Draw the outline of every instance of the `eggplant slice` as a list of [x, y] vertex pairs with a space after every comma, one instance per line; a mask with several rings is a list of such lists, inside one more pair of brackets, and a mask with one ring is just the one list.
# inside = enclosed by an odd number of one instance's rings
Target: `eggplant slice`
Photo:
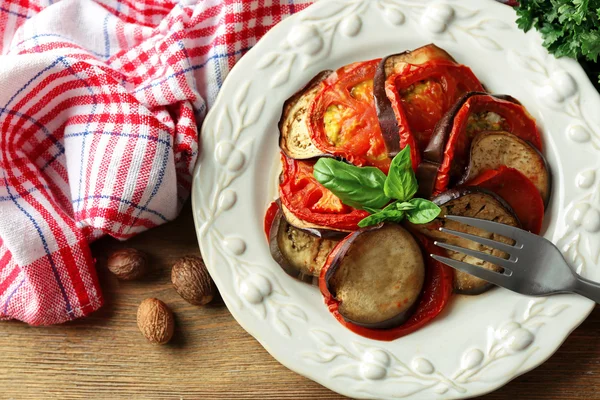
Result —
[[326, 262], [327, 258], [333, 249], [337, 245], [338, 240], [325, 239], [314, 235], [310, 233], [296, 228], [288, 223], [280, 209], [276, 215], [271, 226], [270, 233], [270, 249], [272, 257], [282, 268], [289, 275], [302, 281], [318, 285], [318, 278], [322, 269]]
[[387, 147], [390, 157], [394, 157], [400, 150], [400, 145], [398, 135], [399, 129], [397, 119], [393, 110], [392, 105], [385, 92], [385, 82], [389, 76], [397, 73], [403, 69], [406, 64], [420, 65], [432, 60], [446, 60], [456, 62], [447, 52], [433, 44], [430, 44], [416, 49], [412, 51], [406, 51], [401, 53], [388, 56], [382, 59], [375, 74], [373, 84], [373, 91], [374, 99], [381, 131]]
[[494, 95], [483, 92], [469, 92], [462, 96], [448, 111], [437, 124], [431, 137], [429, 144], [423, 152], [423, 160], [417, 169], [416, 174], [419, 185], [419, 190], [417, 196], [425, 198], [431, 198], [434, 188], [439, 168], [444, 160], [446, 145], [449, 139], [453, 126], [455, 117], [470, 97], [483, 95], [521, 105], [521, 103], [510, 95]]
[[[469, 187], [446, 191], [432, 200], [442, 209], [440, 216], [451, 215], [464, 216], [478, 218], [518, 227], [520, 226], [518, 219], [508, 204], [502, 199], [493, 193], [476, 187]], [[512, 245], [515, 242], [511, 239], [447, 219], [440, 217], [428, 224], [420, 225], [409, 224], [411, 228], [435, 240], [479, 251], [503, 258], [508, 258], [507, 254], [472, 241], [439, 231], [440, 227], [476, 235]], [[482, 293], [494, 285], [461, 271], [455, 270], [454, 287], [455, 292], [461, 294], [474, 295]], [[501, 267], [474, 257], [452, 251], [447, 251], [450, 258], [472, 264], [494, 271], [502, 271]]]
[[327, 70], [319, 73], [303, 88], [286, 101], [284, 104], [281, 118], [279, 122], [280, 140], [280, 148], [288, 157], [296, 159], [307, 159], [326, 155], [315, 146], [310, 137], [308, 126], [308, 117], [307, 113], [310, 104], [317, 94], [321, 86], [321, 82], [327, 78], [333, 71]]
[[417, 242], [407, 230], [396, 224], [386, 224], [374, 229], [367, 229], [355, 232], [343, 243], [331, 263], [325, 277], [328, 289], [340, 303], [339, 312], [348, 321], [358, 325], [374, 329], [387, 329], [404, 323], [415, 311], [424, 282], [425, 270], [422, 252]]
[[504, 166], [516, 169], [528, 178], [538, 189], [545, 205], [547, 205], [550, 192], [551, 179], [547, 162], [540, 152], [525, 141], [510, 133], [503, 131], [490, 131], [478, 134], [473, 140], [471, 147], [469, 165], [466, 173], [460, 183], [465, 183], [476, 177], [485, 170], [498, 168]]
[[297, 217], [283, 204], [281, 204], [280, 207], [284, 217], [288, 223], [298, 229], [302, 230], [311, 234], [317, 237], [329, 239], [335, 239], [339, 240], [348, 235], [352, 231], [337, 230], [324, 226], [322, 226], [305, 221]]

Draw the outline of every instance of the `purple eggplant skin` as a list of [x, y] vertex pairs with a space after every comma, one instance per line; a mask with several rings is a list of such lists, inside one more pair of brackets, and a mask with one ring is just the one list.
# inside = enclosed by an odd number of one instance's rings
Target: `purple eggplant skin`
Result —
[[[395, 114], [392, 107], [391, 102], [386, 95], [385, 84], [387, 77], [385, 70], [385, 63], [388, 57], [384, 57], [376, 69], [373, 81], [373, 91], [374, 101], [377, 113], [380, 128], [390, 159], [399, 153], [400, 149], [399, 128]], [[406, 54], [406, 52], [393, 56], [398, 56]]]
[[385, 89], [385, 84], [388, 77], [395, 72], [393, 62], [399, 62], [417, 64], [421, 64], [428, 61], [428, 56], [435, 56], [439, 59], [446, 59], [453, 62], [457, 62], [447, 52], [432, 44], [430, 44], [411, 51], [407, 51], [383, 57], [376, 70], [373, 81], [373, 92], [374, 100], [381, 132], [390, 158], [393, 158], [400, 150], [399, 128], [396, 116], [393, 110], [391, 102], [388, 98]]
[[477, 287], [475, 287], [471, 289], [460, 289], [454, 288], [453, 291], [456, 294], [470, 296], [476, 296], [484, 293], [488, 291], [494, 287], [495, 285], [488, 282], [485, 282], [485, 283]]
[[548, 194], [544, 200], [544, 208], [547, 209], [549, 203], [552, 196], [553, 186], [553, 178], [552, 171], [550, 165], [545, 157], [540, 150], [535, 147], [530, 141], [526, 141], [537, 153], [540, 156], [548, 175], [548, 188], [547, 190]]
[[498, 99], [512, 102], [518, 104], [522, 104], [512, 96], [506, 95], [491, 94], [483, 92], [468, 92], [458, 99], [455, 103], [438, 122], [435, 127], [428, 145], [423, 152], [423, 159], [417, 169], [416, 174], [419, 185], [417, 196], [424, 198], [431, 198], [437, 176], [438, 170], [444, 160], [444, 156], [446, 145], [453, 127], [455, 117], [468, 99], [474, 96], [482, 95], [491, 96]]
[[[407, 321], [417, 309], [422, 292], [422, 287], [425, 273], [424, 260], [425, 256], [419, 246], [416, 240], [410, 233], [406, 231], [410, 238], [414, 240], [418, 254], [421, 259], [423, 272], [417, 294], [408, 308], [390, 318], [382, 321], [371, 323], [356, 320], [344, 314], [343, 306], [340, 304], [339, 312], [346, 321], [356, 325], [371, 329], [389, 329], [400, 325]], [[327, 289], [335, 298], [337, 294], [332, 282], [336, 273], [346, 258], [350, 256], [349, 253], [352, 248], [361, 237], [363, 235], [370, 232], [376, 232], [382, 229], [387, 229], [391, 226], [405, 231], [403, 228], [395, 224], [381, 224], [357, 231], [349, 235], [337, 250], [324, 277]], [[385, 252], [385, 249], [380, 250]], [[399, 262], [403, 261], [400, 258]]]
[[[470, 194], [479, 193], [486, 194], [494, 198], [515, 220], [518, 227], [522, 226], [521, 225], [518, 218], [508, 203], [498, 195], [488, 190], [477, 187], [462, 187], [449, 190], [439, 195], [432, 200], [435, 204], [441, 207], [451, 201]], [[459, 289], [455, 287], [454, 291], [456, 294], [471, 295], [478, 295], [483, 293], [495, 286], [487, 281], [479, 286], [471, 289]]]
[[418, 184], [418, 188], [417, 192], [415, 196], [420, 198], [431, 199], [433, 193], [438, 172], [439, 168], [439, 164], [427, 161], [422, 161], [418, 166], [415, 174]]
[[[301, 123], [298, 119], [297, 112], [301, 113], [304, 117], [305, 124], [310, 102], [309, 100], [302, 110], [297, 110], [294, 115], [290, 115], [306, 93], [315, 90], [316, 91], [318, 87], [333, 71], [329, 70], [324, 70], [319, 73], [302, 88], [284, 102], [280, 119], [278, 123], [279, 133], [279, 142], [281, 150], [289, 157], [295, 159], [308, 159], [327, 155], [318, 149], [311, 141], [307, 127], [299, 132], [289, 132], [294, 130], [294, 124]], [[289, 141], [289, 136], [296, 133], [303, 138], [297, 142], [306, 141], [308, 144], [302, 153], [298, 148], [294, 149], [290, 144], [293, 144], [293, 140]]]
[[[301, 281], [317, 286], [319, 278], [320, 270], [325, 263], [330, 251], [334, 248], [338, 241], [325, 239], [311, 235], [310, 233], [295, 228], [287, 222], [280, 208], [273, 220], [269, 234], [269, 246], [272, 257], [281, 267], [287, 274]], [[295, 237], [297, 240], [301, 236], [306, 240], [317, 242], [318, 249], [317, 254], [322, 250], [325, 252], [320, 256], [323, 261], [322, 265], [313, 265], [312, 269], [303, 268], [302, 259], [299, 264], [290, 258], [290, 254], [286, 252], [285, 247], [281, 248], [281, 241], [288, 240], [294, 241], [286, 236], [290, 228], [296, 231]], [[309, 254], [300, 254], [307, 249], [302, 250], [302, 245], [311, 248], [305, 243], [301, 243], [301, 247], [297, 250], [300, 257], [308, 255]], [[312, 254], [311, 261], [317, 261], [317, 256]], [[291, 246], [295, 249], [297, 247]]]
[[273, 220], [269, 235], [269, 247], [272, 257], [286, 273], [294, 278], [304, 282], [318, 286], [318, 278], [317, 278], [311, 274], [307, 274], [291, 265], [290, 261], [283, 254], [278, 243], [279, 231], [284, 228], [285, 220], [283, 217], [283, 213], [279, 210]]

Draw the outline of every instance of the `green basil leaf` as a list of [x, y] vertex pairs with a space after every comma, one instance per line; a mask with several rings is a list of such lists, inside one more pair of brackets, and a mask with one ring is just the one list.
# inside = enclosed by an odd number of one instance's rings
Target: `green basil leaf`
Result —
[[401, 202], [397, 201], [399, 202], [391, 203], [394, 204], [396, 209], [402, 211], [408, 211], [412, 210], [416, 208], [416, 205], [413, 204], [409, 202]]
[[404, 218], [405, 214], [404, 212], [398, 210], [391, 209], [387, 210], [383, 210], [377, 213], [371, 215], [365, 218], [358, 223], [358, 226], [362, 228], [369, 226], [376, 225], [382, 222], [388, 221], [393, 222], [400, 222]]
[[385, 206], [391, 200], [384, 192], [384, 185], [386, 178], [385, 174], [377, 168], [373, 167], [358, 167], [330, 158], [321, 158], [316, 162], [313, 173], [316, 180], [336, 195], [345, 204], [351, 207], [359, 209], [363, 209], [367, 207], [371, 209], [379, 209]]
[[436, 204], [428, 200], [423, 199], [419, 198], [414, 198], [409, 202], [415, 206], [415, 208], [407, 212], [407, 218], [411, 223], [416, 224], [425, 224], [430, 222], [436, 218], [440, 214], [441, 210]]
[[[382, 211], [398, 210], [397, 206], [399, 202], [398, 201], [394, 201], [385, 207]], [[400, 211], [402, 211], [401, 209]]]
[[[398, 207], [400, 203], [398, 200], [387, 205], [385, 208], [381, 209], [376, 209], [368, 207], [363, 207], [364, 210], [369, 212], [371, 214], [375, 214], [379, 213], [383, 211], [399, 211], [397, 210], [404, 211], [398, 208]], [[415, 207], [413, 205], [409, 203], [404, 203], [410, 205], [411, 209]]]
[[375, 214], [383, 210], [381, 209], [380, 209], [368, 207], [363, 206], [363, 210], [364, 210], [370, 213], [371, 214]]
[[412, 166], [412, 162], [410, 154], [410, 146], [407, 146], [396, 155], [392, 161], [389, 172], [384, 185], [384, 191], [385, 195], [391, 198], [397, 199], [403, 202], [411, 199], [417, 191], [418, 185]]

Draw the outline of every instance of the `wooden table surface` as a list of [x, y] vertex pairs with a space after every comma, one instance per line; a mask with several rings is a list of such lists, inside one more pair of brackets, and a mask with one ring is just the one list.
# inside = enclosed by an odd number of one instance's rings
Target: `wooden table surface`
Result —
[[[93, 246], [107, 305], [90, 317], [59, 326], [47, 327], [30, 327], [18, 322], [0, 322], [0, 399], [92, 398], [111, 399], [123, 398], [164, 399], [269, 399], [337, 399], [342, 397], [287, 369], [274, 360], [259, 344], [236, 323], [220, 299], [203, 308], [191, 306], [181, 299], [170, 286], [170, 267], [177, 258], [183, 255], [199, 253], [193, 227], [189, 205], [177, 221], [143, 234], [126, 243], [119, 243], [113, 240], [101, 240]], [[589, 318], [566, 341], [559, 351], [547, 363], [481, 399], [600, 399], [600, 309], [596, 308]], [[150, 345], [140, 334], [136, 325], [137, 306], [145, 297], [157, 297], [166, 302], [176, 314], [176, 332], [173, 341], [165, 346]], [[119, 282], [103, 266], [109, 250], [127, 246], [136, 247], [151, 255], [154, 272], [141, 282]]]

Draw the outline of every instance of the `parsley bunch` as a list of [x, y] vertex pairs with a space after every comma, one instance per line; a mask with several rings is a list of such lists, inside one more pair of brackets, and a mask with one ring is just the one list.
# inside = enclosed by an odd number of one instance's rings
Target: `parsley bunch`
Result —
[[[589, 73], [598, 74], [600, 69], [597, 63], [600, 52], [600, 0], [522, 0], [516, 10], [518, 16], [517, 25], [527, 33], [533, 26], [541, 33], [544, 40], [543, 45], [553, 54], [557, 57], [569, 57], [580, 60]], [[600, 83], [600, 74], [598, 82]]]

